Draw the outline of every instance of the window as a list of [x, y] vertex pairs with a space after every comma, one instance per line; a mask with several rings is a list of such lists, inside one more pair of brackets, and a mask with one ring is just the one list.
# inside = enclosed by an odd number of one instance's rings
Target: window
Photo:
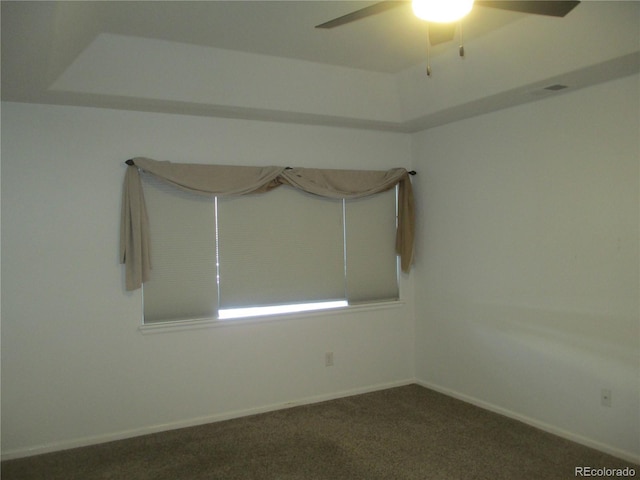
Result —
[[395, 248], [396, 214], [396, 189], [357, 200], [328, 199], [283, 186], [265, 194], [225, 197], [207, 197], [185, 192], [167, 184], [148, 174], [143, 174], [142, 179], [150, 226], [152, 276], [143, 286], [144, 324], [180, 320], [210, 318], [228, 319], [255, 315], [325, 308], [398, 299], [398, 272]]

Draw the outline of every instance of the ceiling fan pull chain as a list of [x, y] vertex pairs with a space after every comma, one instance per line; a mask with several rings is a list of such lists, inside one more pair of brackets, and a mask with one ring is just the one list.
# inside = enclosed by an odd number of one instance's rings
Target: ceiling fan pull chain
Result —
[[465, 55], [464, 43], [463, 38], [463, 22], [461, 19], [460, 24], [460, 38], [459, 51], [459, 55], [462, 59]]
[[427, 28], [426, 26], [427, 32], [427, 47], [426, 51], [427, 55], [427, 60], [426, 73], [429, 78], [431, 78], [432, 73], [430, 61], [430, 49], [429, 28], [429, 23], [427, 23]]

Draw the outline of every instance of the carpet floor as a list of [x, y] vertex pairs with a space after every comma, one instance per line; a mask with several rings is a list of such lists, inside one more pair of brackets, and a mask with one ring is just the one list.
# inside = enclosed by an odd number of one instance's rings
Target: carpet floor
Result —
[[[429, 480], [477, 479], [498, 480], [547, 480], [576, 478], [576, 467], [603, 468], [633, 468], [637, 479], [640, 471], [638, 466], [416, 385], [410, 385], [391, 389], [200, 426], [176, 430], [97, 445], [1, 462], [2, 480], [216, 480], [254, 479], [259, 480]], [[613, 475], [597, 478], [620, 478]]]

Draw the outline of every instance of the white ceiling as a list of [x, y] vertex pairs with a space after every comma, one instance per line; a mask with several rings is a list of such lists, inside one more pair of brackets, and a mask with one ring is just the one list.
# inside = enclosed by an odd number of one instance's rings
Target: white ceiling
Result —
[[[47, 96], [51, 87], [76, 59], [103, 33], [160, 40], [305, 61], [406, 77], [406, 72], [418, 66], [422, 69], [426, 61], [426, 24], [413, 16], [409, 5], [330, 30], [314, 29], [315, 25], [374, 3], [369, 1], [235, 1], [82, 1], [60, 2], [2, 1], [2, 100], [56, 103], [55, 99]], [[557, 19], [476, 7], [464, 23], [465, 44], [491, 45], [484, 37], [505, 43], [498, 35], [503, 32], [543, 42], [546, 26], [557, 29], [559, 25], [571, 25], [570, 16], [579, 17], [587, 2], [583, 2], [567, 18]], [[431, 54], [434, 59], [457, 48], [457, 42], [433, 48]], [[505, 65], [505, 71], [495, 72], [496, 76], [509, 75], [510, 65]], [[104, 97], [98, 106], [109, 106]], [[487, 94], [498, 94], [488, 86]], [[594, 63], [604, 59], [594, 55]], [[92, 100], [86, 97], [84, 103], [91, 104]], [[619, 55], [630, 53], [628, 48]], [[632, 45], [631, 51], [640, 49]]]
[[[375, 1], [303, 1], [82, 1], [58, 2], [2, 1], [3, 52], [9, 55], [26, 48], [25, 42], [45, 50], [62, 49], [56, 61], [67, 60], [102, 32], [165, 40], [303, 60], [375, 71], [394, 73], [425, 60], [426, 23], [413, 16], [409, 2], [399, 8], [334, 29], [315, 29], [315, 25], [375, 3]], [[465, 34], [469, 39], [526, 16], [522, 14], [478, 7], [465, 21]]]

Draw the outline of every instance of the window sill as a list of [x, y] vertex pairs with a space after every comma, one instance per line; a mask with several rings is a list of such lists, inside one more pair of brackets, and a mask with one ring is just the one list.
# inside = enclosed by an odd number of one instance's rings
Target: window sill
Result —
[[249, 317], [229, 319], [224, 320], [213, 318], [193, 319], [159, 322], [152, 324], [146, 324], [139, 326], [138, 330], [143, 334], [165, 333], [188, 330], [207, 328], [230, 327], [257, 324], [261, 324], [279, 321], [291, 320], [295, 320], [320, 316], [332, 316], [404, 307], [405, 302], [401, 300], [392, 301], [354, 305], [330, 309]]

